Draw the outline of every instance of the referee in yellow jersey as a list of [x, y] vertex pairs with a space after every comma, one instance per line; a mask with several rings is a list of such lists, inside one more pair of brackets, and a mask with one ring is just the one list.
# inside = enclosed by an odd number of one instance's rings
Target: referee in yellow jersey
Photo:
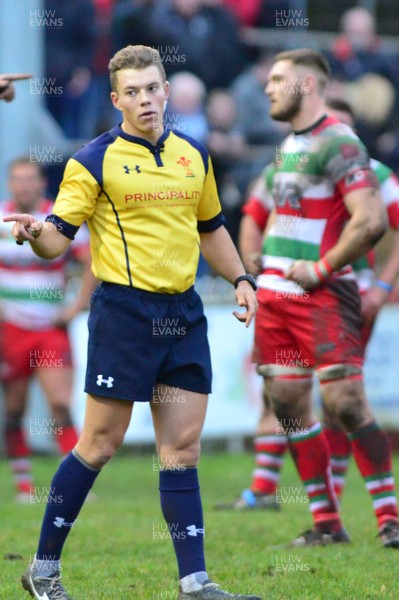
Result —
[[[87, 396], [86, 414], [82, 433], [75, 448], [60, 465], [51, 484], [51, 496], [64, 500], [60, 504], [47, 502], [37, 553], [22, 579], [23, 587], [38, 599], [69, 600], [60, 578], [60, 558], [63, 545], [98, 474], [122, 443], [131, 417], [134, 402], [150, 402], [161, 464], [159, 485], [162, 510], [173, 540], [180, 580], [178, 599], [260, 599], [253, 595], [230, 594], [208, 579], [203, 550], [204, 528], [197, 470], [200, 440], [212, 378], [206, 321], [201, 300], [193, 288], [200, 249], [211, 267], [235, 286], [237, 303], [245, 310], [233, 314], [248, 327], [256, 311], [255, 283], [245, 271], [230, 237], [225, 229], [209, 155], [203, 146], [190, 137], [164, 129], [163, 115], [169, 87], [159, 53], [150, 47], [129, 46], [116, 53], [109, 63], [113, 105], [122, 112], [123, 120], [121, 124], [87, 144], [69, 160], [52, 215], [43, 223], [28, 215], [11, 215], [5, 220], [14, 221], [13, 234], [18, 244], [28, 240], [35, 254], [50, 260], [66, 251], [82, 223], [86, 220], [90, 229], [93, 272], [102, 283], [93, 295], [89, 320], [88, 358], [85, 389]], [[115, 581], [115, 598], [119, 596]]]

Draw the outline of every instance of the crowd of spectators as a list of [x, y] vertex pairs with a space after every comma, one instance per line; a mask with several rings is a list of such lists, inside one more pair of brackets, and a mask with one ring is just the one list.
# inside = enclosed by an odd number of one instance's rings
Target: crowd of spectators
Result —
[[331, 49], [327, 54], [334, 78], [333, 84], [339, 83], [344, 84], [341, 93], [351, 101], [357, 118], [357, 131], [373, 156], [381, 158], [393, 167], [399, 168], [399, 162], [392, 163], [393, 157], [385, 156], [384, 143], [380, 136], [394, 127], [399, 113], [399, 67], [398, 56], [384, 50], [382, 42], [377, 34], [375, 21], [371, 13], [364, 8], [356, 7], [346, 11], [341, 17], [340, 32]]
[[[55, 11], [63, 20], [63, 28], [46, 28], [46, 77], [53, 77], [64, 90], [63, 96], [47, 97], [47, 106], [68, 138], [85, 140], [94, 137], [119, 122], [119, 114], [107, 100], [109, 88], [107, 65], [110, 55], [127, 44], [144, 44], [158, 48], [171, 84], [171, 94], [166, 114], [166, 126], [196, 138], [209, 148], [214, 164], [220, 195], [230, 232], [235, 240], [241, 215], [240, 209], [250, 184], [272, 158], [288, 130], [270, 118], [264, 90], [273, 53], [290, 47], [290, 34], [282, 31], [281, 45], [267, 50], [247, 47], [241, 34], [243, 27], [276, 28], [276, 11], [290, 11], [290, 0], [68, 0], [46, 0], [46, 9]], [[399, 172], [399, 132], [395, 130], [399, 109], [399, 60], [387, 52], [377, 34], [374, 18], [365, 8], [355, 7], [342, 14], [340, 32], [326, 54], [331, 64], [333, 76], [331, 92], [352, 101], [357, 118], [357, 130], [374, 157], [381, 159]]]

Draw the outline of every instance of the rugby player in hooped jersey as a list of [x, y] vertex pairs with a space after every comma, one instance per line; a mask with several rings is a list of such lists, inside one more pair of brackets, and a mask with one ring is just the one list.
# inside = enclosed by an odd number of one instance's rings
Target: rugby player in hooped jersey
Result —
[[[86, 228], [82, 228], [70, 248], [71, 252], [51, 262], [40, 259], [26, 247], [22, 249], [16, 245], [7, 225], [1, 221], [0, 226], [0, 378], [4, 393], [5, 415], [4, 439], [6, 452], [14, 476], [17, 493], [16, 500], [21, 503], [31, 503], [34, 490], [31, 472], [31, 451], [23, 426], [24, 417], [28, 403], [30, 381], [35, 375], [40, 383], [50, 409], [53, 420], [51, 431], [61, 453], [67, 455], [74, 447], [78, 438], [71, 416], [70, 406], [72, 394], [73, 376], [70, 343], [66, 327], [79, 312], [87, 308], [91, 293], [98, 284], [90, 270], [89, 236]], [[11, 198], [0, 205], [0, 217], [17, 212], [24, 213], [28, 211], [43, 219], [52, 209], [53, 203], [44, 197], [46, 182], [41, 165], [28, 156], [15, 158], [9, 166], [8, 184]], [[64, 301], [67, 270], [71, 257], [82, 264], [82, 285], [74, 301], [65, 306]], [[31, 431], [40, 430], [45, 424], [31, 425]]]
[[[365, 350], [378, 312], [387, 299], [399, 272], [399, 180], [390, 168], [371, 158], [370, 164], [379, 182], [390, 226], [396, 234], [389, 253], [378, 275], [374, 272], [375, 254], [372, 250], [352, 264], [356, 277], [360, 293], [363, 324], [361, 337]], [[279, 484], [283, 463], [283, 458], [288, 448], [288, 441], [281, 430], [267, 398], [265, 396], [263, 411], [258, 423], [254, 444], [256, 468], [253, 472], [250, 487], [243, 490], [240, 496], [231, 502], [219, 503], [215, 508], [236, 510], [259, 509], [279, 509], [284, 500], [279, 491]], [[244, 264], [252, 275], [257, 276], [261, 271], [262, 244], [266, 226], [270, 228], [274, 215], [275, 207], [270, 187], [274, 172], [274, 164], [270, 163], [256, 181], [243, 208], [244, 217], [241, 221], [240, 240], [240, 249]], [[324, 410], [322, 415], [323, 429], [330, 447], [332, 474], [335, 493], [340, 501], [342, 494], [351, 451], [351, 444], [345, 431], [337, 419], [332, 417], [323, 406]], [[326, 103], [329, 114], [354, 129], [354, 115], [351, 107], [346, 101], [336, 98], [328, 98]], [[289, 225], [295, 226], [294, 222]]]
[[[45, 258], [52, 258], [64, 252], [81, 224], [86, 220], [90, 230], [93, 272], [102, 283], [93, 295], [89, 323], [88, 360], [85, 389], [88, 394], [84, 427], [75, 449], [61, 464], [51, 484], [52, 493], [63, 498], [62, 505], [47, 504], [36, 557], [22, 579], [23, 586], [35, 597], [62, 600], [70, 598], [61, 583], [59, 560], [64, 542], [99, 472], [121, 444], [130, 420], [134, 401], [150, 401], [161, 464], [160, 479], [161, 508], [172, 535], [180, 577], [179, 599], [204, 598], [208, 600], [227, 598], [257, 600], [258, 596], [227, 593], [207, 578], [203, 548], [204, 528], [197, 471], [200, 435], [205, 417], [208, 394], [211, 390], [211, 366], [202, 303], [193, 288], [200, 247], [204, 256], [216, 271], [236, 286], [236, 301], [245, 311], [233, 313], [248, 326], [256, 311], [255, 283], [247, 276], [231, 239], [225, 230], [209, 155], [204, 147], [188, 137], [165, 130], [162, 121], [168, 86], [159, 53], [150, 47], [128, 46], [117, 53], [110, 61], [112, 102], [123, 114], [123, 123], [83, 147], [68, 163], [53, 212], [44, 224], [27, 215], [13, 215], [6, 220], [16, 220], [13, 230], [17, 243], [28, 240], [36, 253]], [[160, 321], [179, 325], [174, 335], [158, 335]]]
[[331, 477], [329, 450], [325, 436], [312, 411], [311, 400], [312, 373], [315, 368], [320, 381], [327, 409], [338, 418], [349, 435], [355, 459], [372, 497], [381, 539], [385, 547], [399, 547], [399, 528], [390, 451], [386, 436], [377, 425], [365, 396], [362, 371], [363, 359], [360, 302], [356, 281], [350, 263], [366, 253], [386, 230], [386, 214], [376, 178], [371, 170], [367, 151], [350, 128], [327, 114], [324, 93], [329, 75], [329, 65], [322, 55], [312, 50], [301, 49], [278, 54], [270, 71], [266, 92], [270, 101], [272, 118], [291, 123], [293, 131], [282, 144], [271, 177], [270, 187], [276, 207], [276, 217], [266, 237], [258, 293], [259, 309], [256, 320], [254, 358], [265, 381], [265, 390], [289, 442], [290, 449], [309, 498], [314, 527], [294, 540], [295, 546], [347, 542], [349, 538], [341, 523]]

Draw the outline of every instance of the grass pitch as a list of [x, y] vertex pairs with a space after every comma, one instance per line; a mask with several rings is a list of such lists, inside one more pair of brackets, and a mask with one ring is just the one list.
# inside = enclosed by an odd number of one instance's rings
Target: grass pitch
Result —
[[[271, 550], [270, 546], [286, 543], [311, 525], [311, 519], [291, 459], [287, 457], [281, 484], [282, 511], [226, 512], [213, 511], [213, 504], [232, 499], [249, 483], [253, 460], [250, 454], [204, 454], [201, 461], [200, 470], [206, 528], [207, 569], [211, 577], [229, 591], [258, 594], [266, 600], [338, 600], [399, 599], [399, 583], [398, 572], [399, 550], [385, 550], [376, 536], [377, 530], [370, 500], [355, 466], [351, 464], [342, 509], [344, 522], [352, 538], [352, 545], [319, 548]], [[177, 596], [177, 574], [171, 542], [167, 535], [158, 502], [158, 462], [151, 456], [136, 456], [126, 450], [122, 456], [114, 458], [97, 480], [94, 490], [98, 497], [96, 502], [85, 505], [66, 545], [63, 557], [63, 579], [66, 589], [75, 600], [175, 600]], [[25, 506], [16, 505], [13, 500], [13, 490], [8, 466], [5, 460], [0, 462], [0, 507], [1, 516], [0, 547], [0, 600], [20, 600], [30, 598], [20, 587], [19, 578], [35, 551], [44, 504], [43, 497], [47, 491], [58, 460], [53, 458], [34, 458], [36, 501]], [[4, 558], [9, 553], [22, 556], [22, 560]], [[399, 460], [395, 459], [395, 471], [398, 472]]]

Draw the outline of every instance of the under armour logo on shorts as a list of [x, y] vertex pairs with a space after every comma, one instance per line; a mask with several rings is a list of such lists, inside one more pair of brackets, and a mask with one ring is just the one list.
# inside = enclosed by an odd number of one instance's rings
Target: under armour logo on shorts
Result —
[[107, 388], [112, 388], [114, 379], [113, 377], [109, 377], [106, 379], [104, 379], [102, 374], [99, 374], [97, 377], [97, 382], [96, 382], [98, 386], [101, 386], [103, 383], [106, 384]]

